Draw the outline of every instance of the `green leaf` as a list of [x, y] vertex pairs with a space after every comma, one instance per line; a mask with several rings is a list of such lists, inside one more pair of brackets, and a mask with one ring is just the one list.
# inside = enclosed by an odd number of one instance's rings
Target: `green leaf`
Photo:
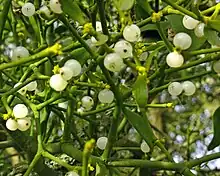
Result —
[[215, 111], [213, 115], [213, 120], [212, 118], [213, 122], [214, 134], [213, 138], [208, 147], [208, 150], [211, 150], [220, 145], [220, 127], [219, 129], [220, 123], [220, 107], [218, 107]]
[[136, 1], [137, 5], [138, 5], [142, 8], [144, 9], [145, 13], [146, 13], [150, 15], [154, 12], [149, 3], [148, 0], [138, 0]]
[[78, 5], [76, 1], [72, 0], [61, 0], [61, 5], [63, 6], [61, 6], [64, 13], [69, 15], [72, 19], [76, 21], [82, 25], [86, 23], [86, 19], [85, 15], [82, 11]]
[[147, 103], [148, 98], [148, 94], [147, 83], [146, 75], [140, 74], [139, 74], [136, 81], [133, 86], [132, 93], [139, 107], [140, 108], [144, 109]]
[[146, 116], [143, 117], [127, 108], [124, 108], [123, 111], [127, 119], [130, 123], [138, 132], [143, 138], [152, 150], [154, 143], [157, 139], [154, 134], [148, 120]]
[[204, 30], [204, 34], [207, 39], [207, 40], [211, 45], [215, 45], [220, 46], [220, 39], [217, 32], [216, 31], [209, 28], [205, 28]]
[[[157, 24], [148, 24], [144, 26], [139, 29], [143, 32], [144, 31], [153, 30], [157, 30], [158, 29], [156, 25]], [[160, 22], [161, 27], [163, 30], [167, 30], [170, 26], [170, 23], [167, 21], [164, 21]]]
[[114, 1], [116, 5], [119, 10], [124, 11], [130, 10], [133, 6], [134, 4], [134, 0], [128, 0], [130, 1], [126, 0], [116, 0]]
[[189, 30], [184, 27], [182, 23], [183, 16], [181, 15], [171, 14], [173, 15], [168, 15], [167, 18], [170, 24], [170, 26], [176, 33], [183, 32], [184, 32], [190, 35], [192, 39], [192, 44], [190, 48], [187, 50], [196, 50], [198, 49], [205, 43], [206, 39], [205, 37], [198, 38], [194, 33], [194, 30]]
[[108, 176], [109, 174], [109, 172], [105, 165], [100, 163], [97, 163], [96, 166], [96, 172], [95, 176]]
[[95, 42], [95, 46], [100, 46], [104, 44], [108, 41], [108, 36], [100, 33], [98, 33], [97, 36], [97, 42]]
[[220, 20], [209, 20], [208, 23], [208, 27], [209, 27], [219, 32], [220, 32]]

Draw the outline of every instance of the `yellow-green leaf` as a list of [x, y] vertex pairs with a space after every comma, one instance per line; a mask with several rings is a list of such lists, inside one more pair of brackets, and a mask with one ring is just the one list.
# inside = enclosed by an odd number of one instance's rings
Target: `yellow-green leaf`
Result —
[[145, 108], [146, 104], [147, 104], [148, 96], [147, 82], [146, 75], [142, 74], [138, 74], [140, 75], [138, 76], [136, 81], [133, 86], [132, 93], [135, 99], [137, 104], [138, 104], [139, 108]]
[[123, 111], [127, 119], [130, 123], [138, 132], [143, 138], [152, 150], [154, 143], [157, 139], [154, 134], [151, 127], [149, 122], [146, 116], [144, 117], [143, 117], [127, 108], [124, 108]]
[[74, 20], [81, 24], [82, 25], [86, 23], [86, 17], [85, 15], [80, 8], [76, 1], [72, 0], [61, 0], [61, 5], [63, 6], [61, 6], [64, 13], [68, 15]]

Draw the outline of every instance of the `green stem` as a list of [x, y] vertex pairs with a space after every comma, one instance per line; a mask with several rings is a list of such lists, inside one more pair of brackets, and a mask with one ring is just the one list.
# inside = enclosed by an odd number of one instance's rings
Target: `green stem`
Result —
[[38, 53], [28, 57], [19, 59], [20, 60], [16, 60], [8, 63], [2, 64], [0, 66], [0, 71], [5, 69], [14, 67], [24, 64], [28, 64], [26, 63], [41, 59], [42, 58], [49, 56], [52, 54], [57, 54], [56, 51], [57, 50], [54, 50], [53, 46], [50, 48], [46, 48], [46, 49], [41, 51]]
[[60, 19], [69, 29], [73, 36], [74, 37], [78, 40], [81, 44], [90, 54], [93, 58], [96, 58], [96, 53], [94, 52], [93, 51], [89, 46], [81, 37], [76, 30], [69, 22], [63, 14], [62, 16], [61, 14]]
[[218, 59], [220, 55], [220, 54], [215, 54], [217, 55], [208, 55], [201, 59], [195, 61], [189, 62], [189, 63], [182, 66], [178, 68], [170, 68], [165, 70], [165, 73], [171, 73], [182, 70], [188, 68], [198, 65], [202, 63], [208, 62], [214, 60]]
[[103, 34], [110, 36], [109, 35], [109, 34], [106, 21], [105, 8], [104, 1], [102, 0], [97, 0], [97, 3], [99, 11], [99, 15], [102, 27]]
[[163, 29], [162, 28], [159, 22], [157, 22], [156, 25], [160, 36], [164, 42], [169, 51], [172, 52], [173, 50], [173, 46], [172, 45], [166, 36]]
[[54, 161], [60, 165], [64, 167], [70, 171], [78, 169], [76, 170], [80, 170], [78, 168], [80, 167], [72, 166], [70, 165], [56, 157], [49, 153], [45, 151], [43, 151], [42, 153], [42, 157], [43, 156], [50, 159]]
[[3, 9], [1, 13], [0, 14], [0, 44], [2, 41], [2, 36], [4, 28], [6, 21], [6, 20], [9, 10], [11, 3], [12, 0], [4, 0], [4, 3], [2, 5]]
[[196, 55], [205, 54], [209, 53], [220, 52], [220, 48], [219, 47], [215, 48], [202, 49], [195, 51], [193, 51], [186, 53], [192, 56]]
[[32, 170], [35, 166], [41, 157], [41, 152], [37, 153], [32, 161], [24, 175], [25, 176], [29, 176]]
[[48, 105], [54, 102], [60, 98], [61, 98], [61, 95], [60, 94], [56, 94], [56, 95], [42, 103], [37, 105], [36, 108], [37, 106], [37, 110], [41, 110], [42, 109]]
[[189, 11], [181, 6], [180, 6], [173, 1], [171, 0], [164, 0], [164, 2], [165, 2], [174, 8], [185, 14], [194, 18], [194, 19], [198, 19], [197, 15], [192, 12]]
[[73, 100], [69, 100], [68, 103], [68, 105], [66, 115], [64, 129], [63, 139], [64, 141], [68, 141], [71, 140], [71, 135], [70, 137], [71, 133], [71, 128], [70, 124], [71, 126], [71, 121], [73, 109], [72, 106], [73, 108]]
[[16, 144], [12, 141], [0, 141], [0, 149], [4, 149], [10, 147], [12, 147]]

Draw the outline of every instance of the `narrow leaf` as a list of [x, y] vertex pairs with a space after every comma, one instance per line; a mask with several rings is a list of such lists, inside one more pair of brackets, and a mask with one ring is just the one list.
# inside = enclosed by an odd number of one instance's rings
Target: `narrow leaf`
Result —
[[213, 116], [213, 120], [212, 118], [213, 122], [214, 134], [213, 138], [208, 147], [208, 150], [211, 150], [220, 145], [220, 127], [219, 129], [220, 123], [220, 107], [218, 107], [214, 113]]
[[85, 15], [82, 11], [78, 5], [76, 1], [70, 0], [61, 0], [62, 9], [65, 14], [69, 15], [72, 19], [76, 21], [82, 25], [86, 23], [86, 19]]
[[147, 118], [148, 117], [143, 117], [127, 108], [124, 108], [123, 111], [127, 119], [130, 123], [138, 132], [143, 138], [149, 146], [151, 148], [153, 148], [154, 144], [154, 143], [157, 139], [154, 134]]
[[130, 1], [124, 0], [115, 0], [115, 3], [118, 9], [122, 11], [126, 11], [131, 9], [132, 8], [134, 4], [134, 0], [128, 0]]
[[145, 108], [146, 104], [147, 104], [148, 96], [147, 84], [146, 73], [145, 75], [141, 74], [139, 74], [136, 81], [133, 86], [132, 93], [135, 99], [137, 104], [138, 104], [139, 108]]
[[216, 31], [209, 28], [205, 28], [204, 30], [204, 34], [207, 39], [207, 40], [211, 45], [215, 45], [220, 46], [220, 39], [217, 32]]
[[219, 32], [220, 32], [220, 21], [218, 20], [209, 20], [208, 22], [208, 26], [213, 29]]

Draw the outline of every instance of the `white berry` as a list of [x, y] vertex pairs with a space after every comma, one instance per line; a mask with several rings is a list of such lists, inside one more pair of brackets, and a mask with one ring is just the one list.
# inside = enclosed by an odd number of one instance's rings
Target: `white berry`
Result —
[[98, 95], [98, 98], [101, 103], [112, 103], [112, 102], [114, 99], [114, 95], [112, 91], [108, 89], [103, 89], [105, 90], [101, 90]]
[[179, 53], [174, 51], [174, 52], [169, 53], [166, 58], [166, 62], [168, 66], [169, 64], [169, 66], [174, 68], [182, 66], [184, 62], [184, 60], [183, 56]]
[[192, 42], [192, 40], [190, 36], [186, 33], [183, 32], [179, 32], [181, 33], [177, 33], [174, 37], [173, 42], [174, 45], [182, 50], [186, 50], [187, 49], [191, 46]]
[[6, 121], [6, 125], [7, 129], [11, 130], [9, 131], [13, 131], [17, 130], [18, 126], [17, 122], [15, 122], [17, 121], [11, 118], [10, 118]]
[[150, 152], [150, 148], [148, 144], [144, 141], [142, 142], [140, 147], [142, 152], [146, 153]]
[[56, 74], [52, 76], [51, 75], [50, 82], [50, 87], [57, 91], [62, 91], [66, 88], [67, 84], [68, 84], [66, 80], [64, 80], [62, 76], [60, 74]]
[[131, 44], [128, 42], [124, 40], [120, 40], [122, 41], [119, 41], [116, 43], [114, 47], [114, 51], [118, 54], [123, 58], [133, 57], [132, 56], [132, 49], [133, 51]]
[[100, 21], [96, 21], [96, 31], [98, 32], [102, 32], [102, 26]]
[[108, 140], [108, 138], [106, 137], [100, 137], [100, 139], [99, 137], [96, 143], [96, 144], [99, 149], [104, 150], [107, 144]]
[[195, 35], [198, 37], [203, 37], [204, 35], [204, 30], [205, 24], [203, 23], [199, 23], [201, 24], [198, 24], [194, 30]]
[[196, 90], [196, 88], [194, 84], [190, 81], [184, 81], [182, 84], [182, 85], [184, 92], [185, 95], [190, 96], [194, 94]]
[[54, 13], [61, 14], [63, 12], [61, 6], [60, 2], [58, 1], [60, 0], [50, 0], [49, 5], [49, 6], [52, 12], [53, 11]]
[[140, 29], [137, 25], [133, 24], [129, 25], [127, 25], [124, 29], [123, 31], [123, 35], [124, 39], [130, 42], [134, 42], [138, 41], [141, 35], [141, 33]]
[[67, 81], [68, 80], [69, 80], [73, 77], [73, 73], [72, 69], [68, 68], [70, 67], [65, 67], [65, 66], [61, 68], [60, 69], [60, 74], [62, 75], [63, 79]]
[[79, 176], [78, 173], [77, 173], [73, 171], [70, 171], [66, 173], [65, 176]]
[[183, 26], [187, 29], [191, 30], [195, 28], [196, 28], [197, 24], [198, 26], [199, 21], [194, 19], [194, 18], [191, 17], [187, 15], [186, 14], [183, 18], [182, 23], [183, 21]]
[[29, 56], [29, 52], [26, 48], [22, 46], [19, 46], [15, 48], [12, 53], [12, 60], [17, 60], [21, 58], [28, 57]]
[[28, 107], [27, 109], [26, 105], [22, 104], [19, 104], [15, 105], [13, 109], [13, 113], [15, 118], [23, 118], [27, 116], [28, 112]]
[[104, 59], [104, 64], [105, 68], [109, 70], [110, 71], [115, 72], [119, 72], [124, 66], [123, 59], [116, 53], [110, 53], [109, 55], [108, 53]]
[[34, 4], [33, 4], [29, 2], [27, 3], [26, 3], [23, 5], [21, 10], [24, 16], [28, 16], [29, 17], [34, 15], [35, 13], [35, 8]]
[[37, 81], [34, 81], [30, 82], [30, 83], [26, 85], [27, 90], [30, 91], [35, 91], [37, 88]]
[[29, 129], [31, 125], [31, 119], [29, 118], [21, 118], [17, 120], [18, 128], [20, 131], [25, 131]]
[[183, 90], [182, 84], [178, 82], [172, 82], [168, 87], [168, 91], [170, 95], [175, 96], [177, 96], [181, 94]]
[[94, 104], [94, 103], [93, 99], [89, 96], [84, 96], [81, 100], [83, 108], [85, 108], [85, 110], [89, 110], [92, 109], [92, 108]]
[[220, 61], [216, 61], [213, 65], [213, 69], [216, 73], [220, 73]]
[[73, 77], [75, 77], [79, 75], [81, 73], [82, 69], [81, 65], [77, 60], [71, 59], [67, 61], [66, 61], [64, 65], [64, 67], [66, 67], [70, 68], [73, 73]]
[[[21, 94], [21, 95], [25, 95], [27, 90], [27, 87], [25, 86], [21, 88], [20, 88], [17, 92]], [[14, 86], [14, 88], [17, 87], [23, 83], [18, 82], [18, 84], [17, 82]]]

